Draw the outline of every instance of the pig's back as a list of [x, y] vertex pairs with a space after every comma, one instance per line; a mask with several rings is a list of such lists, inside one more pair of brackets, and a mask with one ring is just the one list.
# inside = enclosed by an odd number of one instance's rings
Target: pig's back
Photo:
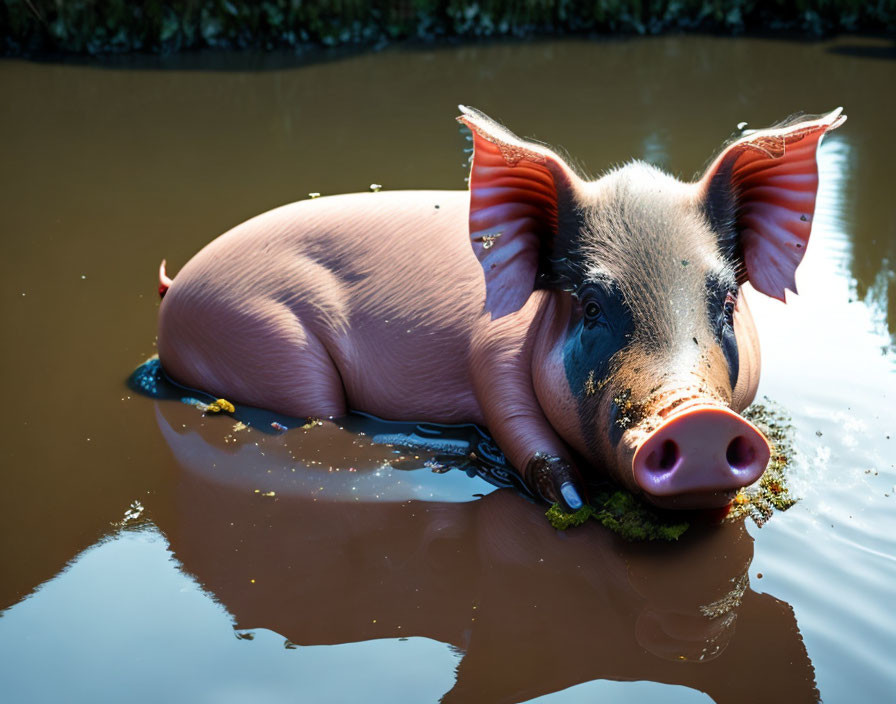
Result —
[[[325, 349], [344, 385], [348, 407], [387, 417], [452, 421], [481, 419], [468, 376], [469, 337], [483, 314], [484, 278], [468, 240], [468, 192], [406, 191], [343, 195], [298, 202], [265, 213], [243, 223], [209, 244], [177, 273], [160, 311], [159, 349], [163, 363], [185, 382], [216, 393], [225, 392], [226, 379], [248, 374], [267, 374], [256, 387], [276, 386], [275, 375], [287, 380], [290, 350], [272, 349], [258, 325], [241, 330], [246, 311], [253, 310], [280, 326], [280, 320], [297, 320]], [[231, 351], [195, 364], [188, 356], [208, 356], [214, 340], [225, 341]], [[263, 372], [234, 368], [249, 361], [257, 365], [260, 346], [271, 368]], [[274, 407], [257, 395], [247, 402]]]

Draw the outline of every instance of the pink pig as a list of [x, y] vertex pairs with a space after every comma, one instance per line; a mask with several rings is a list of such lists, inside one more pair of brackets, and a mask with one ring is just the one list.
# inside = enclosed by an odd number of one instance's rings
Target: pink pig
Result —
[[295, 416], [339, 417], [352, 409], [392, 419], [484, 424], [527, 484], [545, 499], [575, 510], [584, 502], [583, 477], [603, 472], [662, 507], [693, 508], [725, 506], [737, 489], [761, 477], [770, 455], [764, 435], [736, 413], [752, 403], [761, 363], [755, 329], [740, 286], [748, 280], [761, 293], [783, 300], [809, 242], [818, 185], [816, 150], [823, 135], [845, 121], [839, 109], [818, 118], [800, 117], [744, 136], [726, 146], [698, 182], [684, 183], [638, 160], [587, 182], [549, 148], [519, 138], [477, 110], [462, 107], [460, 121], [472, 129], [474, 149], [469, 191], [413, 191], [350, 194], [296, 202], [257, 216], [220, 236], [190, 260], [172, 282], [162, 270], [158, 349], [164, 369], [177, 381], [235, 401]]

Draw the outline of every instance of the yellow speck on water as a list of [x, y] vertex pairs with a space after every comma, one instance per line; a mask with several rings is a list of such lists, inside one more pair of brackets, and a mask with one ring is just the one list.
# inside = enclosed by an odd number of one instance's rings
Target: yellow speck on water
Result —
[[307, 194], [312, 200], [321, 196], [321, 193], [317, 192], [311, 192]]
[[235, 408], [233, 404], [225, 399], [221, 398], [207, 405], [205, 409], [206, 413], [215, 413], [224, 412], [231, 413], [235, 412]]
[[250, 583], [254, 584], [256, 581], [253, 577], [251, 580], [250, 578]]
[[372, 623], [377, 623], [377, 621], [378, 620], [374, 619], [373, 618]]
[[248, 426], [242, 422], [238, 422], [232, 427], [233, 432], [238, 432], [244, 430], [248, 428]]
[[268, 497], [272, 497], [276, 496], [276, 493], [273, 491], [263, 492], [262, 496]]
[[260, 493], [260, 489], [256, 489], [255, 488], [254, 493]]

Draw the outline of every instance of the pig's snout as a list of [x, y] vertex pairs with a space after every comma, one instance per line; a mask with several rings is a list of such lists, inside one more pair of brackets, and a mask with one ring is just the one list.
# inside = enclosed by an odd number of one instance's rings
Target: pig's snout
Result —
[[667, 419], [645, 439], [634, 455], [632, 466], [635, 482], [654, 503], [670, 507], [697, 508], [723, 505], [731, 499], [729, 492], [752, 483], [763, 474], [770, 456], [769, 444], [761, 432], [740, 416], [727, 408], [702, 406], [684, 410]]

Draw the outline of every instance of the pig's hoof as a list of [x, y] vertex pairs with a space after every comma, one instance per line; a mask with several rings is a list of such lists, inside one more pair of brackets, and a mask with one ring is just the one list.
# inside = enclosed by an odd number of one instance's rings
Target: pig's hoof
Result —
[[569, 463], [559, 457], [537, 453], [529, 463], [525, 476], [527, 482], [543, 500], [549, 503], [560, 503], [565, 510], [573, 512], [579, 510], [584, 504], [583, 494], [579, 486], [575, 471]]

